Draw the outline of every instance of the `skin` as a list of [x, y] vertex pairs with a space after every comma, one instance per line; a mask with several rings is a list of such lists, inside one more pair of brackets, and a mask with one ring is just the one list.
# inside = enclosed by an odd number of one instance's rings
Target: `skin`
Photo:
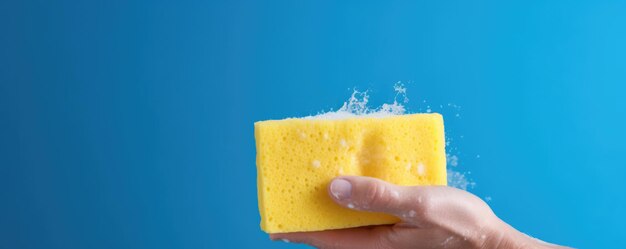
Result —
[[373, 226], [324, 231], [271, 234], [270, 239], [309, 244], [315, 247], [325, 249], [383, 249], [392, 248], [396, 249], [445, 248], [449, 249], [460, 248], [492, 248], [515, 249], [540, 248], [568, 248], [547, 243], [530, 237], [516, 230], [498, 218], [484, 201], [466, 191], [444, 186], [398, 186], [375, 178], [354, 176], [343, 176], [333, 179], [328, 188], [329, 196], [342, 207], [365, 211], [386, 213], [397, 217], [402, 221], [392, 225]]

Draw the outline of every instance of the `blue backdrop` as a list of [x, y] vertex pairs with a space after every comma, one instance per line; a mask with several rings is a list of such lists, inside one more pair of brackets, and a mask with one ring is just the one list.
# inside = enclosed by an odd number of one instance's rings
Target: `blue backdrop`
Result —
[[107, 1], [0, 1], [0, 135], [0, 248], [305, 248], [272, 241], [259, 229], [253, 130], [254, 121], [312, 114], [340, 106], [352, 91], [348, 88], [370, 89], [374, 105], [393, 99], [393, 83], [403, 81], [408, 86], [410, 110], [450, 103], [461, 105], [460, 118], [453, 117], [456, 111], [445, 107], [446, 128], [459, 157], [458, 171], [469, 171], [477, 186], [470, 191], [483, 198], [491, 197], [490, 204], [499, 216], [523, 232], [546, 240], [584, 248], [624, 248], [626, 170], [624, 161], [626, 132], [626, 1], [384, 1], [380, 3], [361, 1]]

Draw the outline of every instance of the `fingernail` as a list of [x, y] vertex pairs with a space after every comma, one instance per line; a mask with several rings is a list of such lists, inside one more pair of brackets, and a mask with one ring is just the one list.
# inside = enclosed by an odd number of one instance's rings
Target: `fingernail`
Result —
[[342, 179], [336, 179], [331, 182], [330, 189], [331, 193], [336, 199], [341, 200], [349, 199], [351, 195], [351, 191], [352, 187], [350, 182], [346, 180]]

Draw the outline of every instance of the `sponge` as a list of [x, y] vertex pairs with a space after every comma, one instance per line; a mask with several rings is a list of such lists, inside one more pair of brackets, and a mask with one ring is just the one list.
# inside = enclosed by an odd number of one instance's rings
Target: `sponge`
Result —
[[443, 119], [441, 114], [425, 114], [395, 115], [383, 117], [358, 116], [341, 119], [292, 119], [261, 121], [255, 123], [255, 134], [257, 153], [257, 181], [258, 201], [261, 220], [261, 229], [268, 233], [311, 231], [397, 223], [399, 219], [390, 215], [379, 213], [358, 211], [344, 208], [333, 202], [327, 192], [327, 186], [334, 177], [345, 175], [353, 175], [374, 177], [399, 185], [446, 185], [445, 141]]

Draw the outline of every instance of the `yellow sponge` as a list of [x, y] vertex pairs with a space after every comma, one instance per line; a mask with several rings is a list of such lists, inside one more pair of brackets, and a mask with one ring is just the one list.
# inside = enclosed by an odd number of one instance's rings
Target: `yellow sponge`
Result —
[[341, 207], [332, 201], [327, 192], [327, 186], [332, 178], [342, 175], [357, 175], [374, 177], [400, 185], [446, 185], [445, 142], [443, 120], [440, 114], [412, 114], [381, 117], [357, 117], [341, 119], [291, 119], [255, 122], [255, 135], [257, 151], [257, 170], [258, 198], [262, 230], [269, 233], [323, 230], [392, 223], [399, 222], [397, 218], [384, 214], [351, 210]]

